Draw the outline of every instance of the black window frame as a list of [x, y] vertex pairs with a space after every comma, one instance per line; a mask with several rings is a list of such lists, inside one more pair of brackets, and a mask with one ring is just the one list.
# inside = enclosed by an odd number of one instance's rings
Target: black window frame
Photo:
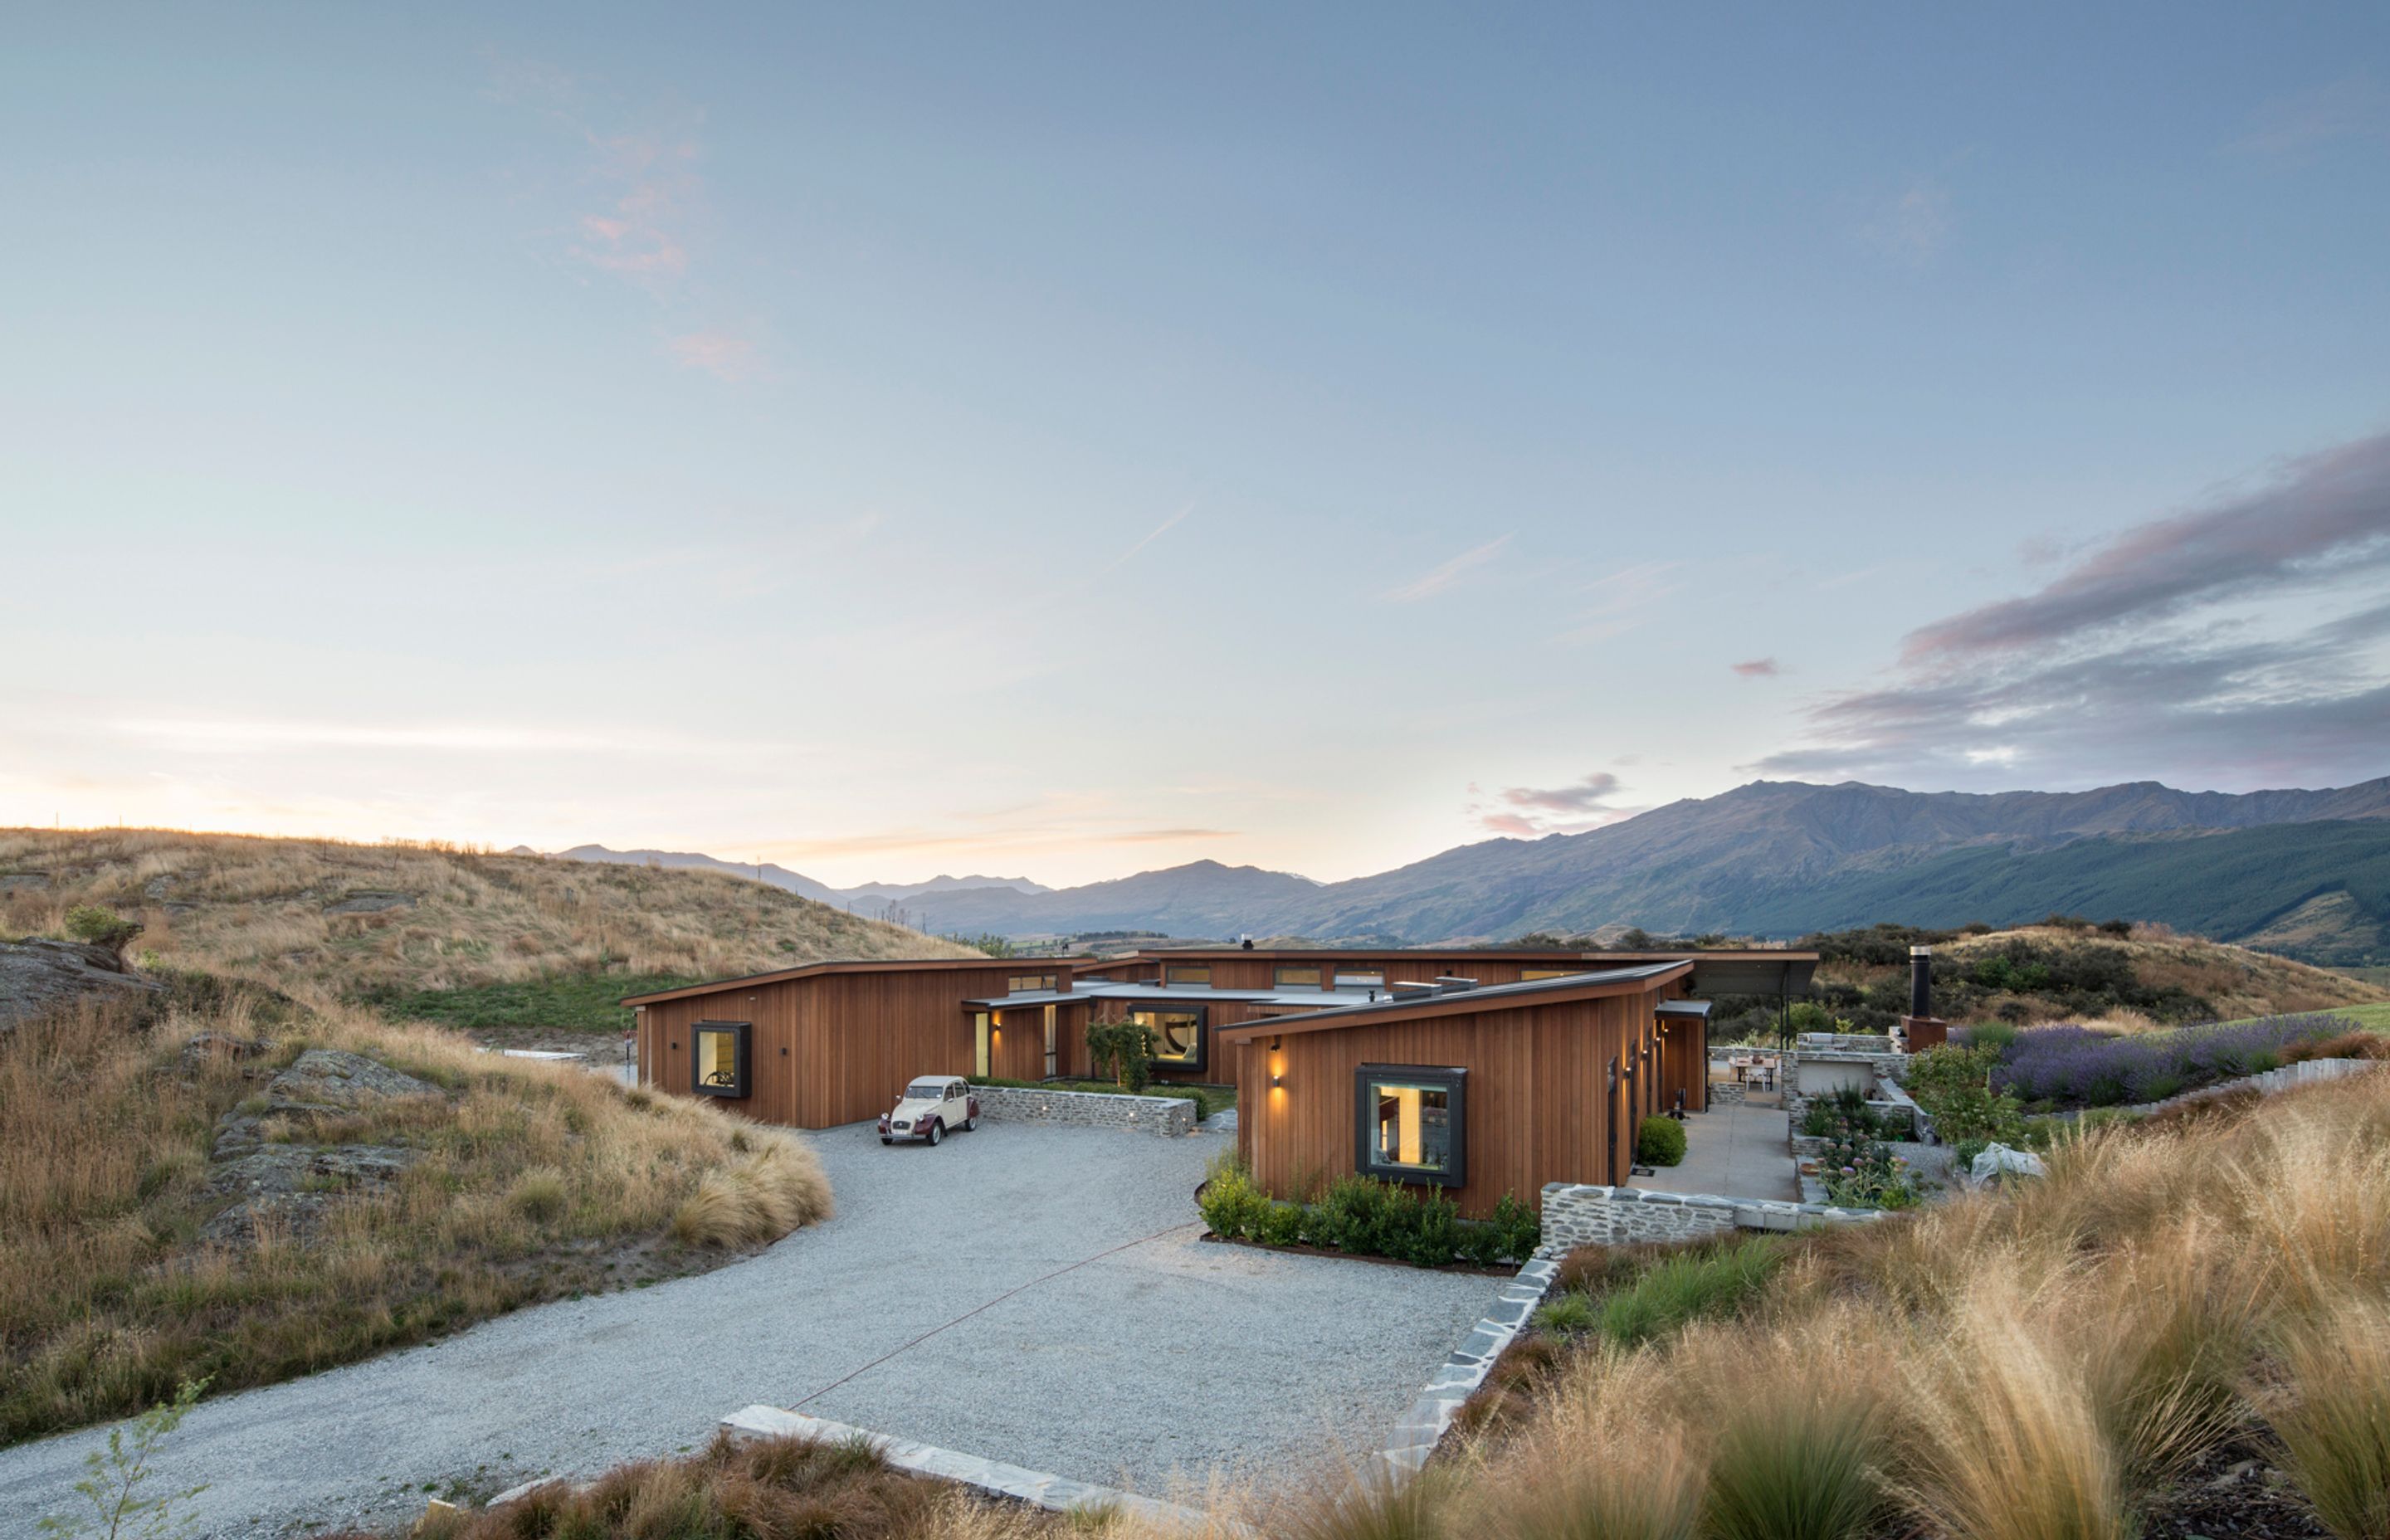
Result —
[[[1467, 1186], [1467, 1068], [1406, 1064], [1366, 1063], [1356, 1068], [1354, 1095], [1356, 1169], [1362, 1176], [1421, 1186], [1459, 1187]], [[1373, 1136], [1377, 1112], [1374, 1086], [1378, 1082], [1440, 1089], [1446, 1094], [1451, 1154], [1448, 1169], [1439, 1172], [1383, 1162], [1377, 1159]]]
[[[694, 1094], [741, 1100], [751, 1096], [752, 1023], [746, 1021], [701, 1020], [691, 1024], [691, 1084]], [[703, 1057], [698, 1044], [708, 1033], [730, 1033], [733, 1036], [734, 1080], [730, 1085], [705, 1084], [700, 1071]]]
[[[1149, 1063], [1155, 1068], [1173, 1072], [1201, 1074], [1208, 1072], [1208, 1047], [1210, 1039], [1208, 1006], [1184, 1006], [1174, 1003], [1144, 1002], [1131, 1004], [1130, 1016], [1189, 1015], [1194, 1018], [1195, 1051], [1191, 1060], [1150, 1055]], [[1158, 1028], [1149, 1028], [1155, 1033], [1158, 1041]]]

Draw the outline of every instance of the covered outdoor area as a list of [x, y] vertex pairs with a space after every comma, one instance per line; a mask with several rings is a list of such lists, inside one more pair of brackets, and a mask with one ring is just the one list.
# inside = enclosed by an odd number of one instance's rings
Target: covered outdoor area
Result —
[[1800, 1192], [1789, 1142], [1789, 1123], [1780, 1097], [1770, 1097], [1771, 1105], [1715, 1101], [1708, 1113], [1687, 1116], [1683, 1123], [1688, 1137], [1685, 1160], [1675, 1167], [1657, 1167], [1652, 1175], [1635, 1174], [1629, 1185], [1640, 1188], [1677, 1193], [1799, 1201]]

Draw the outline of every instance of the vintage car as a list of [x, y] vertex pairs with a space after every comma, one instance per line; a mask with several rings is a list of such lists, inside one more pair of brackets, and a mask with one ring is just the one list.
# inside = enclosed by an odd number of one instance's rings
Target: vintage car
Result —
[[883, 1146], [900, 1138], [920, 1139], [936, 1146], [951, 1129], [974, 1129], [979, 1107], [967, 1080], [958, 1076], [919, 1077], [906, 1086], [894, 1109], [879, 1119], [878, 1131]]

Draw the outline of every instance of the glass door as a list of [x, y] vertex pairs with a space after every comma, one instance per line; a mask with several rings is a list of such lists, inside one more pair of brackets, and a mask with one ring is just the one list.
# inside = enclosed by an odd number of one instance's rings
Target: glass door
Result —
[[983, 1080], [991, 1075], [990, 1014], [984, 1010], [974, 1014], [975, 1047], [975, 1075]]
[[1050, 1080], [1058, 1075], [1058, 1023], [1059, 1007], [1049, 1004], [1043, 1008], [1045, 1076]]

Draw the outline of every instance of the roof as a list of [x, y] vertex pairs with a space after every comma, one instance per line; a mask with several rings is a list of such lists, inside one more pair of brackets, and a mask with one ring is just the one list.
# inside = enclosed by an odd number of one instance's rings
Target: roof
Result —
[[1235, 990], [1199, 985], [1168, 985], [1152, 982], [1096, 982], [1078, 986], [1068, 992], [1039, 991], [964, 1000], [967, 1008], [996, 1010], [1100, 1000], [1165, 1004], [1183, 1002], [1197, 1004], [1229, 1002], [1269, 1005], [1326, 1006], [1344, 1003], [1356, 998], [1351, 993], [1317, 990]]
[[1393, 1020], [1475, 1013], [1516, 1004], [1551, 1003], [1636, 992], [1638, 988], [1685, 978], [1692, 969], [1689, 961], [1676, 960], [1568, 975], [1548, 979], [1359, 1002], [1302, 1015], [1240, 1023], [1215, 1034], [1221, 1042], [1244, 1043], [1258, 1037], [1376, 1024]]
[[1661, 1001], [1656, 1008], [1659, 1015], [1705, 1018], [1711, 1014], [1712, 1003], [1705, 999], [1689, 999]]
[[[885, 970], [929, 971], [966, 969], [982, 969], [1024, 973], [1042, 971], [1036, 965], [1023, 966], [1019, 960], [983, 957], [970, 958], [882, 959], [832, 959], [768, 972], [715, 980], [674, 989], [623, 997], [619, 1003], [633, 1007], [833, 974]], [[1037, 959], [1041, 962], [1068, 962], [1075, 959]]]
[[1081, 974], [1131, 966], [1246, 959], [1306, 962], [1396, 961], [1408, 956], [1465, 967], [1469, 958], [1526, 963], [1581, 962], [1599, 968], [1628, 967], [1658, 962], [1691, 961], [1695, 966], [1694, 988], [1706, 995], [1765, 995], [1806, 993], [1820, 955], [1789, 948], [1677, 949], [1630, 952], [1561, 948], [1479, 948], [1453, 947], [1198, 948], [1139, 952], [1115, 957], [1074, 963], [1074, 970]]

